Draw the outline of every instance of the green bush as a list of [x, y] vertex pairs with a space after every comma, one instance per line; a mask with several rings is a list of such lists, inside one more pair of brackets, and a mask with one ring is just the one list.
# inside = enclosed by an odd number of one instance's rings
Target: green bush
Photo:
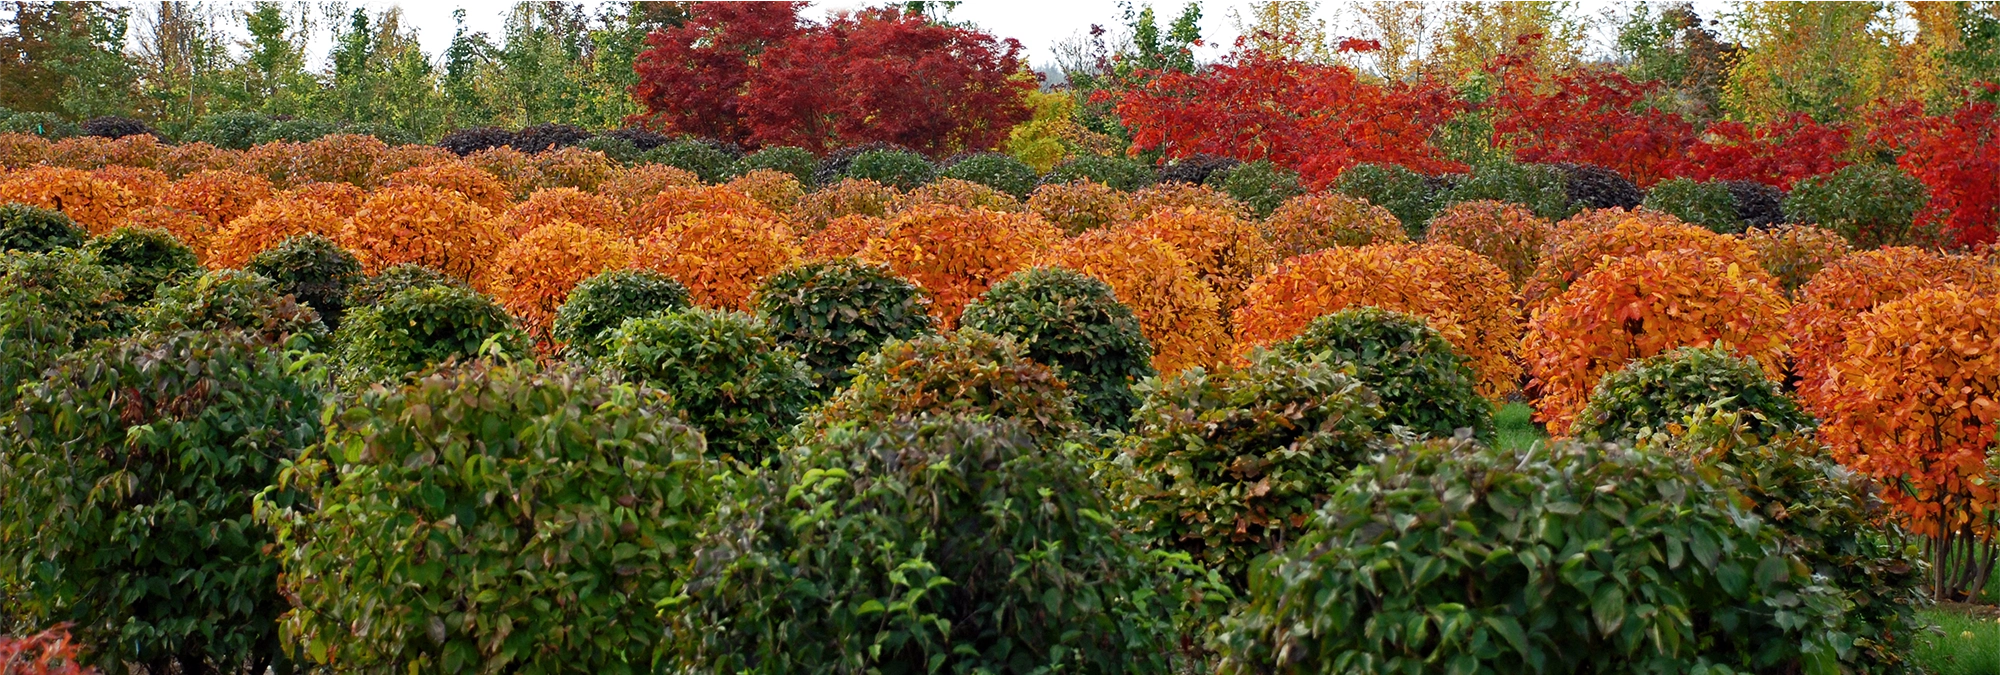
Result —
[[1034, 268], [1013, 274], [994, 285], [964, 310], [959, 325], [997, 335], [1008, 335], [1017, 340], [1029, 358], [1053, 368], [1077, 395], [1076, 411], [1084, 422], [1100, 428], [1126, 429], [1138, 400], [1131, 386], [1156, 374], [1151, 365], [1152, 351], [1130, 309], [1118, 301], [1109, 285], [1095, 278], [1062, 268]]
[[603, 355], [610, 333], [627, 319], [648, 317], [661, 313], [685, 309], [691, 306], [689, 289], [664, 274], [643, 269], [621, 269], [602, 272], [578, 284], [555, 314], [551, 334], [553, 339], [562, 344], [566, 356], [592, 358]]
[[[67, 623], [100, 668], [121, 673], [125, 663], [143, 664], [149, 673], [262, 672], [278, 658], [276, 620], [288, 605], [277, 591], [277, 563], [263, 550], [273, 539], [270, 529], [253, 519], [252, 498], [270, 488], [282, 464], [319, 439], [320, 399], [296, 355], [270, 348], [245, 333], [183, 332], [103, 343], [67, 357], [45, 381], [26, 387], [0, 435], [0, 541], [0, 631]], [[284, 503], [291, 495], [280, 488], [267, 497]]]
[[0, 133], [20, 133], [36, 135], [51, 140], [57, 140], [77, 136], [79, 132], [77, 125], [53, 113], [45, 112], [26, 112], [13, 114], [0, 122]]
[[782, 347], [766, 325], [753, 314], [695, 308], [626, 321], [610, 338], [605, 364], [630, 378], [667, 391], [681, 417], [702, 430], [713, 453], [754, 464], [774, 451], [778, 440], [796, 424], [804, 409], [817, 399], [811, 372], [796, 355]]
[[88, 233], [67, 215], [59, 211], [12, 202], [0, 204], [0, 252], [15, 251], [39, 253], [61, 248], [81, 248], [89, 237]]
[[1209, 176], [1206, 183], [1209, 187], [1217, 188], [1245, 205], [1259, 218], [1266, 217], [1291, 198], [1306, 193], [1296, 172], [1277, 168], [1268, 160], [1257, 160], [1216, 171]]
[[89, 256], [68, 248], [44, 253], [10, 253], [0, 256], [0, 419], [5, 416], [22, 384], [34, 381], [61, 356], [90, 341], [114, 335], [126, 328], [127, 320], [122, 303], [120, 276], [95, 264]]
[[1769, 438], [1782, 433], [1796, 434], [1810, 432], [1817, 423], [1772, 381], [1755, 361], [1735, 356], [1726, 349], [1685, 347], [1633, 362], [1618, 371], [1606, 374], [1598, 383], [1577, 422], [1575, 433], [1580, 437], [1606, 440], [1635, 439], [1686, 424], [1688, 415], [1699, 409], [1740, 413], [1756, 437]]
[[966, 328], [947, 335], [934, 334], [888, 342], [856, 365], [852, 381], [821, 407], [809, 414], [799, 427], [800, 437], [809, 439], [842, 422], [868, 424], [895, 418], [930, 414], [1019, 419], [1039, 433], [1052, 436], [1067, 436], [1084, 430], [1075, 413], [1073, 395], [1052, 369], [1028, 359], [1014, 339]]
[[338, 133], [370, 136], [391, 146], [422, 144], [422, 139], [416, 134], [392, 124], [381, 122], [361, 122], [359, 123], [349, 123], [341, 126]]
[[142, 303], [152, 298], [159, 284], [179, 281], [199, 275], [203, 269], [194, 251], [164, 230], [121, 227], [86, 243], [85, 250], [94, 256], [97, 263], [121, 274], [123, 280], [122, 291], [128, 303]]
[[313, 308], [329, 329], [337, 329], [347, 307], [346, 299], [351, 289], [363, 279], [362, 268], [354, 256], [329, 239], [316, 233], [286, 238], [277, 246], [258, 253], [245, 265], [245, 270], [275, 281], [280, 291]]
[[586, 150], [602, 153], [611, 161], [626, 165], [634, 164], [643, 161], [643, 151], [629, 139], [613, 136], [597, 135], [583, 141], [576, 146]]
[[639, 163], [661, 164], [680, 168], [696, 174], [703, 182], [712, 184], [727, 181], [732, 175], [731, 169], [738, 157], [715, 142], [690, 138], [670, 142], [641, 153]]
[[256, 136], [255, 143], [260, 144], [276, 142], [310, 142], [324, 136], [340, 133], [338, 125], [331, 122], [308, 118], [295, 118], [295, 119], [275, 121]]
[[263, 114], [247, 111], [233, 111], [203, 115], [197, 119], [192, 128], [182, 136], [184, 142], [204, 142], [219, 148], [234, 150], [247, 150], [266, 136], [277, 121]]
[[379, 304], [352, 307], [334, 337], [343, 381], [350, 386], [420, 373], [452, 359], [465, 359], [486, 355], [490, 350], [505, 358], [525, 358], [533, 353], [530, 339], [514, 325], [511, 317], [489, 297], [458, 286], [433, 285], [406, 289], [385, 297]]
[[154, 300], [138, 310], [138, 327], [144, 332], [169, 333], [184, 331], [242, 331], [257, 335], [268, 344], [281, 344], [298, 335], [314, 342], [326, 335], [326, 329], [314, 311], [283, 292], [275, 282], [256, 274], [233, 270], [218, 270], [189, 279], [182, 283], [163, 286]]
[[757, 309], [771, 327], [778, 340], [798, 353], [814, 372], [822, 391], [830, 393], [849, 382], [848, 368], [889, 340], [906, 339], [931, 331], [935, 323], [929, 315], [927, 299], [915, 284], [893, 275], [885, 266], [845, 258], [829, 261], [808, 263], [783, 270], [767, 279], [757, 294]]
[[461, 280], [438, 271], [413, 263], [403, 263], [385, 269], [373, 276], [362, 279], [353, 284], [345, 298], [344, 307], [349, 308], [360, 308], [378, 304], [388, 297], [404, 290], [437, 286], [445, 286], [470, 290], [470, 286]]
[[1124, 469], [1114, 483], [1124, 509], [1158, 547], [1185, 551], [1241, 589], [1254, 559], [1279, 550], [1302, 534], [1305, 521], [1354, 465], [1364, 460], [1382, 413], [1373, 394], [1352, 376], [1330, 363], [1293, 359], [1273, 352], [1258, 352], [1246, 365], [1189, 369], [1144, 387], [1145, 402], [1133, 417], [1136, 429], [1122, 441]]
[[1688, 223], [1698, 225], [1722, 234], [1740, 234], [1745, 230], [1745, 224], [1738, 215], [1734, 197], [1727, 184], [1718, 181], [1700, 182], [1685, 178], [1675, 178], [1658, 183], [1649, 190], [1642, 205], [1649, 209], [1671, 214]]
[[1333, 191], [1381, 206], [1396, 215], [1412, 240], [1421, 240], [1425, 232], [1425, 225], [1442, 206], [1440, 198], [1427, 182], [1424, 176], [1399, 165], [1371, 164], [1359, 164], [1342, 171], [1330, 187]]
[[1808, 178], [1797, 183], [1783, 203], [1783, 213], [1794, 222], [1818, 225], [1839, 233], [1860, 249], [1907, 244], [1913, 240], [1915, 216], [1929, 201], [1925, 185], [1897, 167], [1883, 164], [1856, 164], [1825, 175]]
[[1039, 177], [1033, 168], [1011, 155], [993, 152], [982, 152], [967, 156], [952, 163], [940, 173], [940, 177], [958, 179], [980, 184], [1025, 200], [1035, 188]]
[[1534, 212], [1537, 216], [1552, 221], [1561, 221], [1578, 211], [1569, 201], [1564, 173], [1549, 165], [1491, 162], [1474, 166], [1470, 175], [1462, 182], [1448, 189], [1437, 202], [1439, 208], [1462, 202], [1485, 200], [1496, 200], [1520, 205]]
[[932, 182], [937, 176], [936, 168], [923, 156], [911, 151], [888, 149], [877, 149], [856, 154], [843, 172], [843, 177], [870, 180], [902, 190], [909, 190]]
[[1087, 179], [1121, 191], [1129, 192], [1145, 188], [1155, 182], [1156, 172], [1145, 163], [1128, 158], [1091, 155], [1079, 155], [1056, 165], [1041, 179], [1044, 184], [1066, 183]]
[[739, 176], [756, 170], [765, 169], [779, 171], [794, 176], [802, 186], [812, 187], [818, 161], [809, 150], [793, 146], [774, 146], [764, 148], [749, 154], [734, 163], [730, 174]]
[[1799, 559], [1788, 554], [1782, 535], [1724, 494], [1717, 471], [1664, 454], [1603, 445], [1559, 443], [1516, 450], [1487, 449], [1468, 441], [1430, 440], [1372, 455], [1333, 490], [1305, 536], [1253, 572], [1251, 597], [1218, 631], [1222, 673], [1332, 672], [1365, 663], [1369, 672], [1540, 672], [1587, 673], [1843, 672], [1836, 656], [1858, 637], [1840, 632], [1844, 599], [1806, 574]]
[[1493, 405], [1476, 392], [1477, 377], [1464, 357], [1421, 318], [1372, 307], [1362, 307], [1338, 311], [1315, 319], [1300, 335], [1277, 346], [1277, 350], [1300, 359], [1324, 358], [1336, 364], [1352, 365], [1354, 377], [1380, 397], [1385, 423], [1401, 426], [1416, 434], [1445, 437], [1465, 428], [1481, 439], [1491, 441], [1494, 433]]
[[742, 481], [731, 500], [704, 524], [700, 550], [680, 595], [664, 607], [674, 672], [784, 673], [1162, 673], [1179, 672], [1177, 614], [1184, 587], [1159, 557], [1134, 545], [1118, 530], [1073, 449], [1054, 442], [1019, 421], [927, 416], [836, 427], [768, 473]]
[[714, 505], [699, 436], [675, 419], [658, 393], [585, 375], [479, 363], [429, 376], [401, 387], [370, 390], [336, 417], [326, 442], [298, 461], [294, 482], [304, 494], [301, 507], [260, 503], [260, 512], [278, 525], [285, 589], [299, 608], [284, 618], [283, 630], [296, 642], [301, 659], [357, 672], [650, 672], [661, 634], [654, 604], [666, 598], [690, 552], [696, 521]]

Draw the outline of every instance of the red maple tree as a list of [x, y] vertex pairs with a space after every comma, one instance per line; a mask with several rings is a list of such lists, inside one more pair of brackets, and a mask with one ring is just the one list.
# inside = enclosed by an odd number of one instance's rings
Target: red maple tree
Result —
[[1969, 102], [1948, 113], [1926, 114], [1923, 104], [1912, 101], [1879, 109], [1875, 116], [1876, 128], [1869, 134], [1868, 143], [1898, 153], [1897, 165], [1926, 185], [1930, 199], [1919, 219], [1940, 226], [1954, 244], [1969, 247], [1996, 242], [1996, 221], [2000, 221], [2000, 116], [1996, 116], [1996, 105], [1989, 101]]
[[1798, 180], [1838, 170], [1849, 163], [1842, 159], [1850, 148], [1850, 129], [1845, 125], [1824, 125], [1804, 113], [1794, 113], [1753, 128], [1740, 122], [1724, 121], [1713, 123], [1705, 131], [1705, 139], [1689, 148], [1685, 164], [1676, 170], [1678, 174], [1700, 180], [1751, 180], [1787, 190]]
[[1512, 149], [1517, 161], [1590, 164], [1612, 169], [1643, 187], [1674, 176], [1699, 138], [1694, 125], [1677, 115], [1639, 104], [1659, 87], [1656, 83], [1638, 83], [1609, 68], [1589, 67], [1551, 76], [1533, 68], [1524, 54], [1499, 56], [1486, 70], [1500, 81], [1497, 93], [1483, 104], [1494, 113], [1494, 144]]

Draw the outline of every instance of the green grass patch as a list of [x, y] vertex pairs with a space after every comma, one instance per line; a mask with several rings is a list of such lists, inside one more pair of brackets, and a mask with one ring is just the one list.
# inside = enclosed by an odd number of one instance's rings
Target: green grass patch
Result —
[[1495, 414], [1496, 438], [1498, 448], [1517, 449], [1525, 448], [1534, 443], [1548, 440], [1548, 435], [1541, 425], [1534, 421], [1532, 408], [1522, 402], [1510, 402], [1499, 408]]
[[1975, 616], [1952, 607], [1941, 607], [1921, 611], [1922, 616], [1942, 631], [1927, 631], [1917, 635], [1911, 657], [1915, 665], [1927, 672], [1937, 675], [2000, 675], [2000, 623], [1992, 616]]

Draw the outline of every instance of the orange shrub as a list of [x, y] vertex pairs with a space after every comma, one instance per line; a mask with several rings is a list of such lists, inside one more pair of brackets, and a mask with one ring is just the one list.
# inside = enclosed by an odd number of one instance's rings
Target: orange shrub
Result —
[[465, 280], [476, 280], [481, 267], [498, 248], [501, 236], [489, 221], [489, 211], [453, 193], [422, 185], [382, 189], [371, 194], [349, 221], [338, 242], [355, 254], [369, 274], [400, 263], [417, 263]]
[[258, 253], [276, 246], [288, 238], [308, 234], [317, 234], [337, 240], [343, 237], [346, 224], [344, 217], [311, 198], [291, 194], [259, 202], [242, 216], [234, 219], [206, 240], [205, 262], [213, 268], [241, 268]]
[[1555, 226], [1526, 208], [1515, 204], [1489, 200], [1456, 203], [1434, 216], [1427, 224], [1426, 240], [1457, 245], [1485, 256], [1506, 272], [1517, 287], [1525, 282], [1535, 271], [1544, 250], [1553, 238]]
[[509, 147], [502, 146], [476, 152], [464, 157], [465, 161], [493, 176], [507, 186], [516, 198], [522, 198], [541, 186], [539, 172], [531, 156]]
[[603, 271], [622, 268], [630, 264], [634, 246], [616, 235], [599, 229], [559, 221], [534, 228], [501, 248], [487, 271], [485, 287], [493, 297], [535, 335], [545, 337], [557, 311], [577, 284]]
[[1392, 212], [1361, 199], [1331, 192], [1302, 195], [1289, 199], [1261, 223], [1263, 231], [1281, 257], [1291, 257], [1338, 246], [1406, 243], [1408, 238], [1403, 226]]
[[868, 241], [879, 236], [886, 230], [889, 222], [885, 219], [862, 215], [848, 215], [836, 219], [806, 237], [802, 245], [804, 258], [815, 260], [825, 260], [858, 255], [865, 247]]
[[153, 205], [173, 180], [165, 173], [155, 169], [118, 165], [114, 165], [92, 170], [91, 175], [96, 179], [120, 185], [133, 195], [135, 207]]
[[453, 192], [491, 211], [498, 212], [506, 210], [512, 201], [510, 190], [491, 175], [463, 161], [453, 161], [407, 169], [385, 178], [381, 187], [397, 187], [421, 185]]
[[175, 178], [181, 178], [201, 171], [216, 170], [245, 170], [246, 160], [243, 152], [222, 149], [203, 142], [182, 144], [172, 147], [162, 158], [157, 168]]
[[1255, 278], [1280, 259], [1254, 223], [1224, 212], [1187, 208], [1157, 212], [1130, 225], [1173, 244], [1189, 261], [1200, 276], [1217, 294], [1221, 314], [1228, 318], [1242, 303], [1243, 292]]
[[567, 147], [533, 155], [533, 161], [536, 171], [535, 188], [568, 187], [586, 191], [596, 191], [603, 182], [611, 179], [618, 173], [619, 165], [607, 158], [603, 153], [576, 147]]
[[1755, 252], [1741, 240], [1677, 221], [1664, 221], [1656, 218], [1636, 217], [1609, 224], [1595, 224], [1560, 235], [1545, 253], [1534, 274], [1523, 286], [1522, 297], [1531, 310], [1561, 293], [1581, 277], [1595, 269], [1603, 257], [1632, 257], [1653, 251], [1689, 249], [1739, 265], [1744, 271], [1775, 287], [1776, 281], [1763, 271]]
[[1104, 281], [1111, 287], [1119, 301], [1130, 307], [1153, 349], [1152, 365], [1164, 376], [1195, 366], [1211, 366], [1220, 362], [1229, 343], [1215, 294], [1174, 246], [1147, 233], [1126, 229], [1099, 229], [1063, 241], [1033, 264], [1068, 268]]
[[409, 144], [405, 145], [391, 146], [376, 158], [369, 171], [368, 185], [372, 186], [379, 185], [389, 177], [407, 170], [423, 167], [463, 161], [455, 154], [438, 146]]
[[1348, 308], [1369, 306], [1421, 316], [1467, 358], [1480, 379], [1480, 394], [1497, 399], [1516, 390], [1522, 372], [1513, 355], [1521, 334], [1521, 323], [1509, 298], [1512, 288], [1504, 271], [1477, 254], [1450, 244], [1400, 245], [1332, 248], [1288, 259], [1252, 283], [1233, 319], [1238, 354], [1297, 336], [1317, 317]]
[[1845, 350], [1846, 333], [1858, 317], [1878, 307], [1928, 287], [1950, 284], [1983, 289], [2000, 289], [2000, 275], [1980, 259], [1967, 256], [1942, 255], [1911, 247], [1891, 247], [1855, 253], [1831, 262], [1799, 290], [1797, 304], [1789, 315], [1787, 328], [1799, 396], [1806, 409], [1817, 414], [1827, 414], [1831, 392], [1825, 391], [1827, 368], [1840, 359]]
[[30, 134], [6, 133], [0, 135], [0, 168], [9, 169], [20, 169], [46, 161], [50, 151], [50, 145], [44, 138]]
[[1605, 261], [1534, 315], [1521, 348], [1538, 395], [1538, 415], [1554, 433], [1566, 434], [1601, 377], [1635, 360], [1658, 355], [1679, 347], [1720, 347], [1757, 360], [1773, 379], [1782, 374], [1785, 349], [1783, 327], [1788, 303], [1760, 271], [1692, 249], [1654, 251]]
[[982, 184], [951, 178], [942, 178], [931, 183], [920, 186], [893, 199], [889, 211], [897, 212], [925, 206], [954, 206], [962, 208], [981, 208], [998, 211], [1018, 212], [1023, 209], [1018, 199]]
[[283, 192], [280, 196], [305, 200], [322, 206], [343, 218], [352, 216], [358, 210], [368, 194], [358, 187], [345, 183], [320, 183], [316, 182], [302, 185]]
[[178, 209], [154, 205], [127, 210], [123, 215], [120, 226], [144, 229], [154, 229], [166, 231], [195, 252], [206, 263], [208, 242], [214, 233], [210, 222], [198, 214]]
[[640, 242], [636, 258], [637, 265], [663, 273], [685, 285], [696, 303], [702, 306], [750, 311], [753, 306], [753, 295], [765, 278], [785, 268], [799, 256], [788, 229], [780, 223], [753, 219], [731, 214], [688, 214], [664, 224]]
[[1040, 219], [1030, 215], [943, 206], [915, 208], [895, 216], [881, 235], [869, 241], [859, 257], [888, 265], [895, 275], [910, 280], [926, 290], [931, 299], [930, 312], [947, 330], [955, 326], [964, 307], [995, 283], [1021, 268], [1061, 238], [1060, 231]]
[[698, 187], [703, 185], [698, 176], [690, 171], [662, 164], [643, 164], [618, 171], [600, 185], [596, 192], [617, 201], [626, 211], [635, 208], [648, 202], [663, 190], [673, 187]]
[[687, 215], [733, 215], [756, 220], [776, 222], [783, 220], [780, 215], [746, 195], [723, 185], [667, 188], [642, 205], [631, 211], [624, 223], [626, 234], [633, 236], [641, 236], [668, 226]]
[[742, 193], [775, 212], [788, 215], [795, 210], [805, 193], [797, 178], [788, 173], [769, 169], [757, 169], [737, 177], [727, 183], [726, 187]]
[[171, 148], [161, 144], [152, 135], [136, 135], [113, 139], [94, 137], [75, 137], [61, 140], [51, 146], [47, 162], [52, 165], [87, 170], [116, 165], [155, 168]]
[[285, 180], [273, 182], [282, 185], [297, 185], [309, 182], [343, 182], [367, 188], [377, 161], [389, 151], [389, 145], [371, 136], [354, 134], [332, 134], [298, 145], [295, 152], [296, 157]]
[[1654, 225], [1687, 224], [1672, 214], [1641, 207], [1630, 210], [1617, 207], [1599, 209], [1586, 209], [1557, 223], [1555, 227], [1555, 236], [1558, 241], [1572, 236], [1614, 226], [1634, 219]]
[[882, 218], [887, 216], [891, 205], [899, 194], [896, 189], [871, 180], [847, 178], [802, 197], [792, 219], [795, 224], [806, 231], [815, 231], [842, 216], [859, 215]]
[[303, 149], [304, 144], [279, 141], [256, 145], [240, 154], [238, 166], [232, 169], [262, 177], [272, 184], [278, 186], [290, 186], [305, 182], [305, 179], [293, 180], [294, 165]]
[[1129, 195], [1093, 181], [1081, 180], [1065, 183], [1040, 185], [1030, 196], [1026, 204], [1028, 210], [1072, 235], [1132, 220], [1133, 212]]
[[201, 171], [174, 182], [158, 199], [161, 205], [193, 212], [201, 215], [210, 221], [212, 228], [217, 229], [248, 212], [255, 204], [268, 198], [272, 192], [271, 184], [257, 177], [239, 171]]
[[12, 201], [62, 211], [94, 235], [107, 232], [121, 224], [124, 212], [135, 205], [136, 199], [129, 191], [113, 183], [96, 179], [86, 171], [48, 166], [39, 166], [8, 174], [0, 182], [0, 201]]
[[1140, 219], [1157, 213], [1177, 211], [1191, 208], [1224, 212], [1243, 219], [1251, 219], [1251, 213], [1246, 207], [1227, 194], [1207, 186], [1178, 182], [1164, 182], [1147, 187], [1131, 194], [1129, 198], [1132, 213], [1131, 218]]
[[499, 216], [494, 225], [507, 236], [520, 237], [537, 228], [561, 222], [568, 222], [588, 228], [617, 232], [624, 229], [618, 206], [609, 198], [569, 188], [552, 188], [537, 191]]
[[1827, 265], [1853, 252], [1848, 240], [1841, 235], [1830, 230], [1810, 225], [1779, 224], [1766, 228], [1749, 230], [1740, 236], [1755, 251], [1762, 268], [1776, 279], [1780, 287], [1789, 295], [1793, 294]]

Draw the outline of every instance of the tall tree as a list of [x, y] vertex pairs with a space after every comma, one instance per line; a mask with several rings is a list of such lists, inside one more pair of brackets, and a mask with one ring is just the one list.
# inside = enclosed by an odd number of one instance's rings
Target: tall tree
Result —
[[1743, 4], [1734, 21], [1745, 49], [1726, 84], [1723, 99], [1734, 117], [1760, 123], [1798, 110], [1824, 122], [1856, 120], [1868, 104], [1884, 95], [1895, 66], [1898, 38], [1889, 4], [1880, 2], [1802, 3], [1794, 2], [1752, 2]]
[[1229, 13], [1233, 25], [1249, 46], [1267, 53], [1294, 60], [1322, 64], [1331, 63], [1337, 56], [1334, 45], [1330, 43], [1325, 21], [1317, 17], [1319, 3], [1300, 0], [1277, 0], [1253, 3], [1247, 16], [1233, 9]]
[[133, 43], [135, 60], [141, 72], [143, 99], [142, 114], [156, 123], [172, 127], [206, 113], [221, 96], [225, 80], [223, 75], [231, 66], [227, 42], [215, 28], [223, 13], [218, 6], [202, 3], [164, 1], [141, 7], [138, 17], [139, 30]]
[[1705, 23], [1689, 2], [1675, 2], [1654, 10], [1654, 5], [1647, 3], [1636, 5], [1620, 28], [1617, 45], [1619, 55], [1626, 64], [1624, 70], [1629, 77], [1639, 82], [1659, 82], [1665, 87], [1648, 103], [1697, 121], [1713, 119], [1719, 115], [1723, 88], [1740, 51], [1738, 46], [1725, 41], [1710, 27], [1718, 23], [1714, 19]]
[[309, 12], [278, 2], [257, 2], [240, 12], [247, 38], [238, 43], [244, 54], [236, 68], [238, 86], [230, 91], [236, 107], [276, 115], [296, 115], [303, 112], [305, 103], [317, 90], [318, 82], [306, 69], [304, 46], [309, 40], [313, 26]]

